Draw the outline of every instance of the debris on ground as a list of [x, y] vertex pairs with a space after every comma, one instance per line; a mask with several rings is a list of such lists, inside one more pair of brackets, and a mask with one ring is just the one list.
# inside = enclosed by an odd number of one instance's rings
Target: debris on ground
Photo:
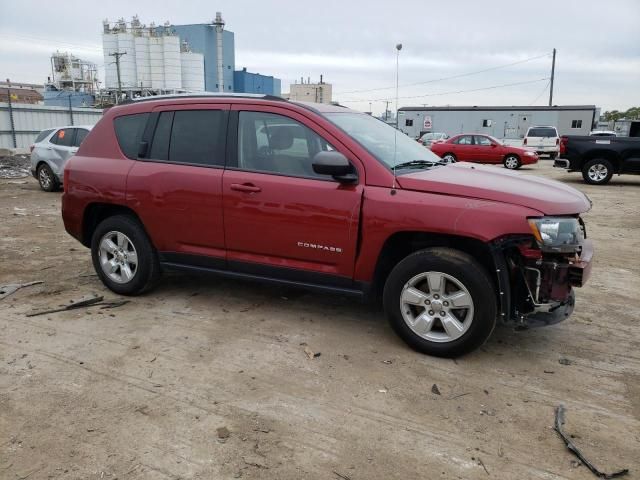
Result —
[[393, 361], [391, 360], [382, 360], [382, 363], [387, 364], [389, 365], [393, 363]]
[[342, 474], [334, 470], [334, 471], [331, 472], [333, 473], [338, 477], [344, 480], [351, 480], [349, 476]]
[[9, 284], [0, 286], [0, 300], [1, 300], [14, 293], [18, 290], [22, 288], [30, 286], [45, 283], [42, 281], [34, 281], [20, 284]]
[[570, 359], [566, 358], [560, 358], [558, 361], [559, 364], [564, 365], [570, 365], [573, 363]]
[[304, 351], [308, 358], [311, 359], [319, 357], [322, 354], [319, 352], [313, 352], [305, 343], [304, 350]]
[[621, 477], [626, 475], [629, 473], [629, 469], [624, 469], [611, 473], [606, 473], [599, 470], [588, 460], [585, 457], [572, 441], [570, 437], [565, 434], [562, 428], [565, 422], [565, 409], [563, 405], [559, 405], [556, 409], [555, 416], [555, 422], [554, 429], [564, 442], [568, 450], [572, 452], [585, 466], [599, 478], [610, 479]]
[[30, 176], [30, 155], [14, 155], [8, 156], [0, 157], [0, 178], [5, 179], [11, 179], [22, 178]]
[[441, 393], [437, 385], [437, 384], [434, 383], [432, 386], [431, 391], [432, 393], [437, 395], [441, 395]]
[[218, 439], [222, 440], [226, 440], [230, 437], [230, 433], [229, 429], [225, 426], [221, 426], [223, 427], [218, 427], [216, 431]]
[[31, 312], [26, 314], [27, 317], [39, 316], [40, 315], [65, 311], [86, 307], [100, 306], [100, 310], [120, 307], [130, 302], [129, 300], [105, 301], [103, 296], [99, 296], [95, 294], [88, 295], [76, 300], [71, 300], [69, 305], [47, 310], [40, 310]]

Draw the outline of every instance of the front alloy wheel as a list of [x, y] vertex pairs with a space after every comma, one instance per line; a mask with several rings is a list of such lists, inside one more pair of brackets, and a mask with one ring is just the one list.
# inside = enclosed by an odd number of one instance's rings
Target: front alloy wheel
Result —
[[459, 338], [468, 331], [473, 320], [474, 312], [473, 301], [467, 288], [456, 277], [440, 272], [431, 271], [419, 274], [410, 279], [405, 285], [400, 296], [400, 308], [404, 320], [412, 331], [424, 339], [434, 342], [450, 342]]
[[518, 157], [514, 155], [508, 155], [504, 160], [504, 165], [507, 169], [511, 169], [513, 170], [518, 169], [521, 165], [520, 161]]
[[383, 297], [385, 310], [391, 325], [398, 335], [411, 347], [425, 354], [446, 357], [455, 357], [471, 351], [486, 342], [496, 324], [497, 306], [494, 283], [482, 265], [468, 254], [451, 248], [435, 247], [414, 252], [399, 262], [393, 269], [386, 280]]
[[454, 154], [448, 153], [442, 157], [442, 160], [446, 163], [452, 164], [450, 163], [455, 163], [457, 160]]

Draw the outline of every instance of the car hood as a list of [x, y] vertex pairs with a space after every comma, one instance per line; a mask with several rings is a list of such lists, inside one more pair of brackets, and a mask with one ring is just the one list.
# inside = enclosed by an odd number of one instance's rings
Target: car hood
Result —
[[576, 189], [557, 181], [535, 176], [526, 175], [493, 166], [486, 166], [462, 162], [399, 176], [396, 181], [403, 189], [468, 197], [519, 205], [535, 209], [546, 215], [565, 215], [582, 213], [590, 209], [592, 203], [584, 194]]

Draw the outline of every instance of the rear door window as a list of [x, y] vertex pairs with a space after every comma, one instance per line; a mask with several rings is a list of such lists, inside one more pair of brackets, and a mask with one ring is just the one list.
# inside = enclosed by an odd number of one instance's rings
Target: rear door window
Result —
[[486, 146], [490, 146], [492, 143], [490, 139], [486, 137], [482, 136], [475, 136], [475, 144], [477, 145]]
[[462, 136], [455, 140], [454, 143], [461, 145], [470, 145], [473, 143], [472, 136], [470, 135], [464, 135], [466, 136]]
[[85, 129], [79, 128], [78, 128], [76, 132], [76, 138], [75, 136], [74, 146], [79, 147], [86, 137], [88, 135], [89, 131]]
[[55, 144], [59, 146], [71, 147], [73, 144], [75, 132], [76, 129], [72, 128], [67, 128], [65, 129], [61, 129], [57, 131], [50, 141]]
[[114, 119], [114, 127], [117, 139], [120, 147], [125, 156], [131, 159], [137, 159], [139, 146], [147, 121], [149, 113], [139, 113], [141, 114], [124, 115]]
[[203, 165], [224, 165], [224, 139], [226, 131], [226, 111], [220, 110], [181, 110], [174, 113], [169, 150], [169, 161], [173, 162]]
[[557, 135], [557, 131], [553, 128], [531, 128], [528, 133], [526, 137], [556, 137]]

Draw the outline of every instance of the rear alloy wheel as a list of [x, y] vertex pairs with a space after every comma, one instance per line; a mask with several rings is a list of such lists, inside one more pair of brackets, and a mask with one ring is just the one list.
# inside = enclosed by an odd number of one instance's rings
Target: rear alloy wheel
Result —
[[37, 178], [40, 186], [42, 190], [49, 192], [56, 191], [59, 187], [59, 183], [53, 172], [47, 164], [43, 163], [37, 168]]
[[466, 253], [447, 248], [430, 248], [413, 253], [397, 264], [387, 279], [384, 290], [384, 306], [391, 325], [401, 338], [413, 348], [425, 354], [446, 357], [455, 357], [471, 351], [484, 343], [495, 327], [497, 307], [493, 283], [482, 266]]
[[156, 282], [160, 274], [160, 268], [156, 252], [143, 227], [136, 218], [126, 215], [117, 215], [103, 220], [97, 227], [93, 234], [91, 248], [94, 268], [99, 277], [107, 287], [118, 294], [129, 295], [135, 295], [151, 288]]
[[592, 159], [584, 164], [582, 171], [583, 178], [586, 183], [596, 185], [602, 185], [608, 183], [612, 177], [613, 173], [613, 166], [610, 161], [603, 159]]
[[447, 154], [443, 155], [442, 160], [446, 163], [456, 163], [457, 161], [457, 159], [455, 155], [451, 153], [445, 153]]
[[518, 169], [521, 167], [521, 162], [519, 158], [515, 155], [510, 155], [506, 156], [503, 162], [505, 168], [513, 170]]

